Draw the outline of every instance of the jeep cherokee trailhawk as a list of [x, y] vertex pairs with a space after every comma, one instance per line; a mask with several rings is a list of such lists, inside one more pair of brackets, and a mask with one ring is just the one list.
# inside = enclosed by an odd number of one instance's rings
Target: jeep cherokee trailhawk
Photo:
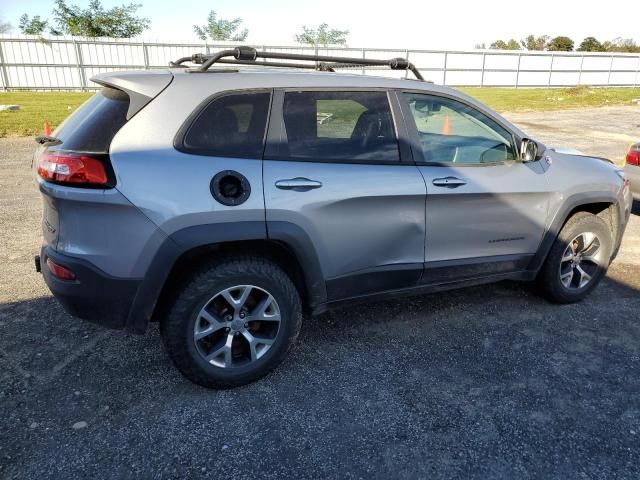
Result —
[[[630, 213], [631, 197], [624, 173], [607, 160], [558, 152], [528, 138], [521, 130], [474, 99], [455, 90], [422, 81], [419, 72], [403, 58], [390, 61], [273, 53], [241, 47], [212, 54], [182, 58], [163, 70], [106, 73], [92, 79], [104, 87], [52, 133], [38, 137], [37, 179], [44, 201], [42, 250], [36, 260], [51, 291], [70, 314], [108, 326], [143, 334], [150, 321], [158, 321], [167, 352], [179, 370], [195, 383], [211, 387], [238, 386], [262, 377], [282, 361], [298, 335], [303, 315], [313, 316], [343, 302], [425, 293], [503, 280], [535, 280], [546, 299], [559, 303], [580, 301], [599, 283], [617, 252]], [[394, 78], [333, 73], [342, 66], [353, 66], [412, 71], [418, 79]]]

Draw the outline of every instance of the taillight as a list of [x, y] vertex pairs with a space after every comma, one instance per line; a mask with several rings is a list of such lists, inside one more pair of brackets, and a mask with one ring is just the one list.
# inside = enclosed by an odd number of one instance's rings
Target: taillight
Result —
[[71, 281], [76, 279], [75, 274], [69, 269], [54, 262], [51, 258], [47, 258], [46, 264], [51, 273], [58, 279]]
[[39, 176], [46, 180], [50, 181], [79, 184], [92, 185], [106, 185], [108, 181], [107, 173], [104, 166], [101, 161], [88, 156], [63, 154], [59, 155], [54, 153], [44, 152], [40, 158], [38, 164], [38, 172]]
[[639, 166], [640, 166], [640, 149], [639, 149], [632, 147], [628, 153], [626, 157], [626, 163], [630, 165]]

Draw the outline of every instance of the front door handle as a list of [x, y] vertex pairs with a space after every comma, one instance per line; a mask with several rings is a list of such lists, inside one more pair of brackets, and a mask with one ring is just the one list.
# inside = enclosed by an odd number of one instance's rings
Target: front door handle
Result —
[[461, 186], [466, 185], [467, 182], [455, 177], [450, 176], [446, 177], [433, 179], [432, 183], [434, 186], [450, 188], [456, 188]]
[[307, 179], [309, 178], [297, 177], [296, 178], [279, 180], [275, 182], [275, 186], [279, 189], [288, 190], [292, 190], [302, 192], [322, 187], [322, 183], [318, 181]]

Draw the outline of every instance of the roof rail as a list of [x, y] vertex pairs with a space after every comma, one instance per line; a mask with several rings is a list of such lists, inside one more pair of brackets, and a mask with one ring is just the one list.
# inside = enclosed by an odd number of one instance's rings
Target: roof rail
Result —
[[[189, 70], [195, 72], [205, 72], [214, 64], [231, 64], [310, 69], [324, 71], [334, 71], [338, 68], [349, 68], [365, 66], [386, 66], [393, 70], [410, 70], [418, 80], [425, 81], [416, 67], [405, 58], [394, 58], [385, 60], [302, 54], [260, 51], [248, 46], [240, 46], [232, 49], [223, 50], [214, 54], [195, 54], [189, 57], [184, 57], [169, 63], [170, 67], [182, 66], [186, 61], [201, 65], [198, 69]], [[316, 62], [313, 64], [295, 63], [285, 62], [257, 61], [257, 58], [270, 59], [305, 61]]]

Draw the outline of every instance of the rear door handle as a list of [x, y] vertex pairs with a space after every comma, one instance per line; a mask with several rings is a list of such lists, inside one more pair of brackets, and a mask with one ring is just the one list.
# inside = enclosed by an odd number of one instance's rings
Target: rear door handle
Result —
[[318, 181], [307, 179], [309, 178], [298, 177], [291, 179], [285, 179], [279, 180], [275, 182], [275, 186], [279, 189], [288, 190], [292, 190], [302, 192], [322, 187], [322, 183]]
[[450, 176], [446, 177], [433, 179], [432, 183], [434, 186], [450, 188], [456, 188], [460, 186], [466, 185], [467, 182], [455, 177]]

